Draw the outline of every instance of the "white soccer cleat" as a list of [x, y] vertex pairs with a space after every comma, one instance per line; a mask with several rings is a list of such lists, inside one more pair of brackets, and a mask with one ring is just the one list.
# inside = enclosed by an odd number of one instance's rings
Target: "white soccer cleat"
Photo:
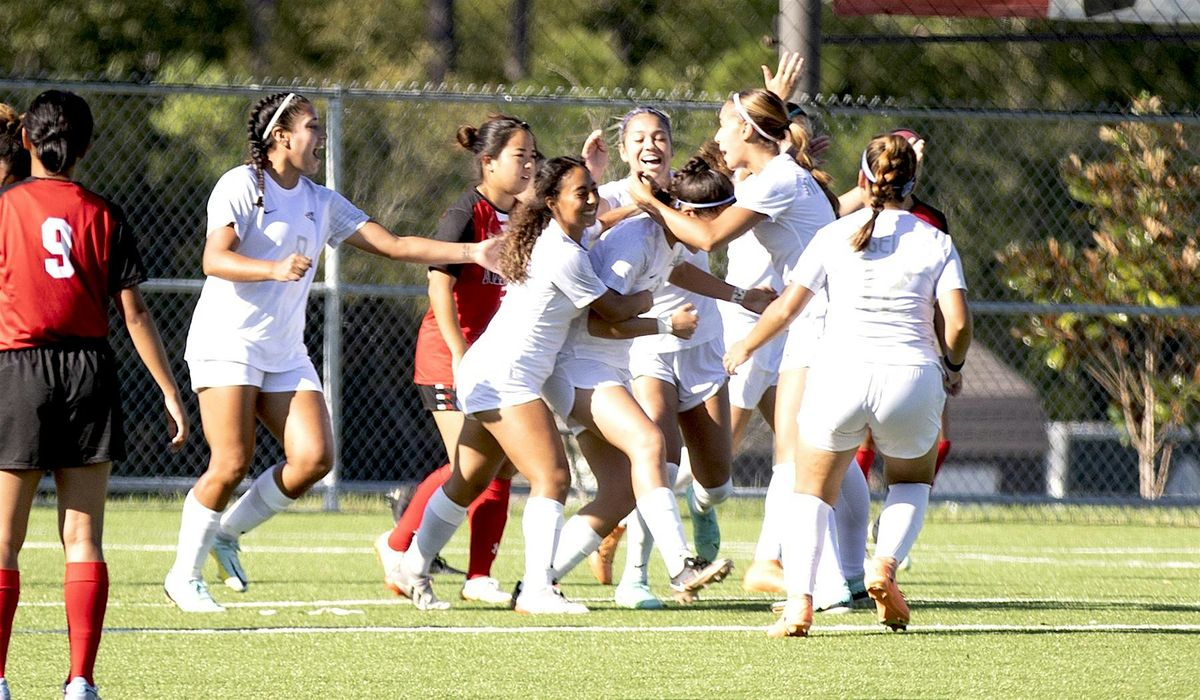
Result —
[[229, 538], [219, 534], [214, 540], [211, 554], [217, 563], [219, 574], [228, 588], [240, 593], [246, 592], [249, 583], [248, 578], [240, 562], [240, 548], [238, 540]]
[[11, 700], [11, 695], [9, 687], [6, 678], [0, 677], [0, 700]]
[[214, 601], [209, 592], [206, 583], [201, 579], [191, 579], [169, 573], [164, 582], [164, 590], [167, 596], [183, 613], [215, 613], [224, 612], [225, 608]]
[[582, 604], [568, 600], [557, 588], [550, 587], [533, 590], [523, 589], [515, 602], [515, 611], [522, 614], [584, 614], [589, 612], [588, 608]]
[[423, 611], [436, 610], [446, 610], [451, 607], [449, 603], [439, 599], [433, 589], [431, 576], [410, 573], [401, 560], [400, 564], [392, 573], [392, 581], [401, 595], [410, 599], [416, 608]]
[[77, 676], [69, 682], [64, 684], [63, 695], [64, 700], [101, 700], [96, 686], [89, 684], [83, 676]]
[[652, 591], [647, 583], [639, 581], [626, 582], [622, 580], [615, 590], [614, 601], [618, 606], [629, 609], [648, 610], [656, 610], [664, 608], [664, 604]]
[[506, 605], [510, 603], [512, 598], [510, 593], [502, 590], [498, 580], [491, 577], [476, 577], [465, 581], [460, 594], [463, 600]]
[[374, 540], [374, 548], [379, 562], [383, 569], [385, 586], [397, 595], [405, 595], [395, 581], [405, 553], [392, 549], [389, 544], [391, 531], [385, 531]]

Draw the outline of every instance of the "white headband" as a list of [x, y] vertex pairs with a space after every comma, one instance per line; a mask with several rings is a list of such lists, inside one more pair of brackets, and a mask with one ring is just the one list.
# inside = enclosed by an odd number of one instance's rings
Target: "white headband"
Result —
[[260, 137], [264, 142], [268, 139], [271, 132], [277, 123], [280, 117], [289, 104], [297, 95], [294, 93], [289, 93], [275, 111]]
[[[866, 150], [862, 152], [861, 165], [861, 170], [868, 182], [873, 184], [877, 182], [877, 177], [870, 168]], [[915, 177], [907, 182], [902, 186], [900, 194], [902, 198], [906, 199], [911, 194], [915, 188], [916, 181]]]
[[712, 208], [732, 203], [736, 201], [736, 196], [731, 196], [718, 202], [704, 203], [696, 203], [680, 200], [676, 200], [676, 203], [681, 206], [685, 206], [694, 209], [701, 209]]
[[751, 125], [756, 132], [764, 138], [773, 143], [778, 143], [782, 140], [774, 137], [766, 133], [752, 118], [742, 104], [738, 93], [734, 93], [732, 99], [735, 109], [743, 120]]

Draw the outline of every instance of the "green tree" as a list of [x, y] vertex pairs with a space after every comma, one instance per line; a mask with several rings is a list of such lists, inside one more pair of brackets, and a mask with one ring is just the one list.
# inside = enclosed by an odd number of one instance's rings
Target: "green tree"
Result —
[[[1068, 303], [1169, 308], [1200, 305], [1200, 287], [1195, 282], [1200, 263], [1200, 166], [1193, 160], [1200, 144], [1190, 143], [1181, 124], [1131, 120], [1099, 130], [1100, 140], [1112, 147], [1110, 160], [1085, 163], [1075, 154], [1063, 164], [1063, 175], [1074, 198], [1090, 207], [1091, 244], [1079, 246], [1051, 238], [1043, 242], [1010, 245], [999, 255], [1006, 284], [1025, 299], [1042, 304]], [[1138, 454], [1139, 491], [1143, 498], [1157, 499], [1165, 489], [1174, 443], [1181, 429], [1195, 422], [1200, 394], [1200, 319], [1132, 313], [1087, 314], [1081, 313], [1040, 313], [1025, 318], [1012, 330], [1067, 380], [1085, 373], [1101, 386], [1109, 398], [1109, 418], [1120, 428]], [[1161, 114], [1161, 100], [1145, 96], [1135, 100], [1135, 114]]]

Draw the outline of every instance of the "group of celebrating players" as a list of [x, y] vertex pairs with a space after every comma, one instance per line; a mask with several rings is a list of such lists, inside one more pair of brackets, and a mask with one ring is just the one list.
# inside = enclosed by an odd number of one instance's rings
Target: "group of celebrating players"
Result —
[[[957, 392], [972, 331], [961, 264], [941, 214], [914, 198], [923, 141], [910, 131], [875, 136], [862, 151], [856, 187], [837, 197], [816, 162], [821, 150], [800, 107], [786, 101], [801, 65], [786, 55], [764, 89], [738, 91], [722, 106], [714, 139], [676, 171], [671, 119], [657, 108], [637, 107], [621, 118], [617, 146], [628, 175], [598, 186], [610, 156], [601, 131], [591, 135], [578, 156], [542, 158], [531, 125], [505, 114], [458, 130], [457, 139], [478, 165], [479, 180], [449, 207], [433, 238], [395, 236], [338, 193], [309, 180], [320, 168], [325, 131], [313, 103], [297, 93], [270, 94], [252, 107], [247, 124], [250, 159], [221, 176], [208, 201], [203, 286], [184, 351], [212, 458], [184, 502], [175, 560], [163, 583], [168, 597], [185, 612], [219, 612], [201, 572], [211, 554], [230, 589], [247, 590], [238, 539], [298, 499], [331, 469], [332, 423], [303, 336], [305, 306], [320, 248], [345, 243], [391, 259], [428, 265], [430, 308], [419, 331], [414, 378], [446, 446], [449, 462], [422, 481], [395, 527], [375, 540], [387, 585], [425, 611], [448, 608], [431, 585], [444, 547], [464, 520], [470, 521], [470, 559], [461, 596], [533, 614], [587, 613], [558, 583], [586, 558], [600, 581], [610, 584], [615, 543], [624, 532], [629, 554], [614, 595], [619, 605], [640, 610], [664, 607], [646, 576], [652, 548], [658, 547], [676, 600], [686, 603], [729, 574], [734, 563], [721, 555], [717, 506], [733, 494], [732, 457], [751, 411], [760, 410], [775, 432], [775, 456], [760, 541], [742, 584], [749, 590], [786, 593], [770, 636], [806, 636], [815, 610], [840, 611], [872, 598], [881, 623], [902, 630], [910, 614], [894, 576], [921, 529], [934, 475], [950, 444], [941, 435], [944, 398]], [[107, 340], [107, 301], [114, 299], [140, 357], [162, 390], [171, 445], [183, 444], [189, 425], [157, 331], [137, 288], [147, 275], [120, 209], [71, 180], [92, 139], [92, 114], [82, 97], [53, 89], [38, 96], [22, 116], [0, 110], [0, 385], [10, 398], [0, 409], [0, 700], [10, 697], [3, 667], [20, 589], [17, 560], [39, 478], [54, 473], [67, 566], [64, 587], [72, 658], [64, 697], [97, 698], [93, 670], [109, 591], [101, 546], [104, 498], [111, 462], [125, 456], [114, 361]], [[507, 520], [511, 478], [518, 472], [530, 482], [522, 519], [526, 566], [511, 594], [490, 573]], [[572, 480], [559, 425], [573, 433], [598, 483], [593, 499], [566, 520], [563, 507]], [[888, 488], [872, 556], [866, 560], [869, 501], [866, 476], [877, 448], [885, 459]], [[259, 421], [282, 443], [286, 459], [255, 478], [244, 495], [232, 500], [251, 463]], [[695, 542], [687, 540], [674, 493], [684, 482]], [[725, 247], [730, 265], [724, 280], [710, 274], [707, 252]]]

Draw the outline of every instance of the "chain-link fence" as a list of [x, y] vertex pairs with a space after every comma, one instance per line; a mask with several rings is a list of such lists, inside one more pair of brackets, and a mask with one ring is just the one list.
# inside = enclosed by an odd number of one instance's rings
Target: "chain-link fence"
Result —
[[[964, 501], [1099, 500], [1194, 504], [1200, 501], [1200, 441], [1193, 432], [1192, 396], [1171, 404], [1168, 389], [1196, 382], [1195, 367], [1169, 358], [1196, 357], [1198, 336], [1185, 333], [1200, 312], [1185, 301], [1116, 307], [1079, 306], [1093, 299], [1032, 298], [1013, 282], [1012, 246], [1044, 246], [1051, 236], [1065, 245], [1090, 245], [1095, 221], [1064, 174], [1072, 154], [1087, 162], [1110, 162], [1121, 148], [1100, 140], [1100, 128], [1124, 121], [1179, 134], [1196, 143], [1200, 121], [1194, 114], [1070, 113], [900, 108], [886, 102], [848, 99], [815, 103], [816, 129], [833, 137], [825, 162], [840, 190], [854, 185], [859, 153], [872, 134], [903, 125], [924, 134], [929, 147], [918, 195], [948, 212], [952, 233], [966, 265], [977, 329], [962, 396], [948, 402], [950, 454], [934, 495]], [[540, 150], [549, 155], [575, 152], [592, 128], [607, 128], [613, 157], [608, 178], [623, 177], [612, 125], [634, 102], [651, 101], [673, 116], [677, 165], [715, 131], [717, 103], [653, 100], [647, 95], [593, 96], [322, 89], [308, 89], [330, 129], [325, 180], [397, 234], [431, 234], [442, 211], [472, 182], [471, 159], [452, 142], [455, 128], [497, 110], [517, 114], [532, 125]], [[137, 233], [152, 279], [144, 288], [179, 378], [187, 382], [182, 349], [200, 283], [205, 201], [216, 178], [243, 158], [245, 112], [263, 88], [195, 88], [81, 83], [65, 85], [88, 98], [98, 122], [94, 146], [77, 173], [80, 181], [123, 205]], [[309, 305], [307, 344], [324, 375], [338, 426], [338, 480], [329, 491], [369, 489], [419, 477], [445, 461], [444, 449], [411, 384], [412, 356], [420, 316], [426, 309], [423, 268], [384, 261], [348, 247], [327, 253]], [[1175, 327], [1157, 350], [1164, 373], [1147, 380], [1158, 393], [1151, 410], [1176, 444], [1166, 476], [1154, 466], [1151, 491], [1139, 477], [1138, 443], [1144, 436], [1145, 412], [1134, 406], [1128, 434], [1121, 399], [1066, 337], [1058, 347], [1036, 327], [1073, 329], [1083, 317], [1097, 328], [1123, 324], [1129, 338], [1149, 338], [1151, 325]], [[121, 332], [116, 332], [131, 444], [130, 457], [117, 468], [118, 484], [130, 488], [181, 488], [203, 470], [207, 450], [198, 435], [180, 455], [167, 454], [157, 394]], [[735, 464], [735, 482], [749, 488], [764, 486], [770, 463], [770, 433], [757, 422]], [[21, 106], [48, 83], [0, 80], [0, 99]], [[258, 469], [280, 458], [274, 440], [262, 433]], [[1086, 328], [1076, 333], [1102, 344], [1127, 342]], [[1200, 153], [1179, 151], [1184, 169], [1200, 166]], [[1139, 359], [1128, 346], [1111, 352], [1137, 366]], [[191, 416], [199, 414], [188, 391]]]

